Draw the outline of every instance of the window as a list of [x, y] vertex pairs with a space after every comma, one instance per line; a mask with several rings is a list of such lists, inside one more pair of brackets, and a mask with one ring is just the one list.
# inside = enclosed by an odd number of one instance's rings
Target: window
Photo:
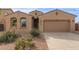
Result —
[[16, 17], [12, 17], [11, 20], [11, 27], [16, 27], [17, 25], [17, 18]]
[[21, 20], [21, 27], [26, 27], [26, 18], [23, 17], [19, 20]]

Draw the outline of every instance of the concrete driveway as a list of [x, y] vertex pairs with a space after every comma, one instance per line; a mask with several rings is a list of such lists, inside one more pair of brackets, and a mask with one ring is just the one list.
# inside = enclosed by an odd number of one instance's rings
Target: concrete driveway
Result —
[[56, 33], [43, 33], [43, 34], [45, 38], [49, 49], [52, 50], [74, 50], [77, 49], [75, 50], [79, 49], [79, 34], [77, 33], [73, 33], [61, 32], [63, 33], [58, 32]]

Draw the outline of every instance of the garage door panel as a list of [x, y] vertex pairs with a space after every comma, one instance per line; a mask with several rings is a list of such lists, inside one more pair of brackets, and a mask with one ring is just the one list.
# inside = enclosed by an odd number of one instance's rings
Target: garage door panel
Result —
[[45, 32], [68, 32], [69, 30], [69, 21], [61, 21], [63, 20], [59, 21], [51, 21], [48, 20], [44, 21], [43, 27], [44, 31]]

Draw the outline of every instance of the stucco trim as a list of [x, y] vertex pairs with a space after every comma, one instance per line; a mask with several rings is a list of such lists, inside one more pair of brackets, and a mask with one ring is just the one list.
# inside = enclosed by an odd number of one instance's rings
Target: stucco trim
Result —
[[38, 16], [42, 16], [55, 11], [59, 11], [70, 15], [77, 17], [77, 15], [71, 14], [71, 13], [60, 10], [56, 9], [57, 10], [50, 11], [41, 15]]
[[15, 11], [17, 12], [14, 12], [8, 15], [5, 16], [7, 17], [17, 13], [22, 13], [29, 16], [33, 16], [32, 15], [19, 11]]
[[32, 11], [28, 13], [36, 12], [39, 12], [44, 13], [44, 12], [36, 10]]

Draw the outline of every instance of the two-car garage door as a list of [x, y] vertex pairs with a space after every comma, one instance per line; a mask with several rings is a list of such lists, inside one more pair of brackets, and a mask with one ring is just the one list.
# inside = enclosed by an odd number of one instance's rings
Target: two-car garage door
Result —
[[43, 31], [46, 32], [68, 32], [70, 29], [69, 30], [70, 26], [69, 28], [70, 24], [68, 20], [45, 20], [43, 23]]

